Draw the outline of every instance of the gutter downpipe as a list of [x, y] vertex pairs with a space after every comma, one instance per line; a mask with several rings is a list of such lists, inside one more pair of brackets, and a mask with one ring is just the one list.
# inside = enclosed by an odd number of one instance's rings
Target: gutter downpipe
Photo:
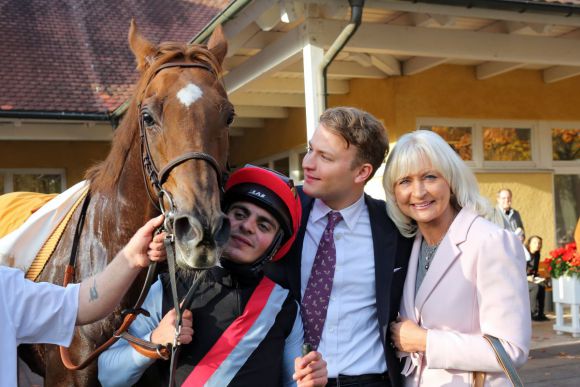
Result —
[[351, 38], [356, 32], [361, 23], [364, 5], [364, 0], [348, 0], [351, 8], [351, 17], [349, 23], [344, 28], [325, 54], [320, 65], [321, 78], [319, 76], [319, 90], [321, 91], [319, 95], [319, 105], [321, 108], [321, 113], [325, 111], [327, 107], [328, 92], [327, 91], [327, 72], [328, 68], [338, 54], [346, 45]]

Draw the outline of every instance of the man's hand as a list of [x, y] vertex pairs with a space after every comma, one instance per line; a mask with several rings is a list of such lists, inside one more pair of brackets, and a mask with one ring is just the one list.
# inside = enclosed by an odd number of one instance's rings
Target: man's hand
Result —
[[315, 351], [312, 351], [303, 357], [299, 357], [295, 359], [295, 372], [293, 377], [299, 387], [305, 387], [324, 386], [328, 383], [327, 372], [327, 364], [320, 353]]
[[[156, 344], [166, 345], [173, 342], [175, 334], [175, 324], [177, 316], [175, 309], [172, 309], [166, 314], [151, 334], [150, 341]], [[193, 334], [194, 332], [192, 326], [192, 312], [186, 309], [183, 313], [182, 318], [182, 326], [178, 342], [181, 344], [189, 344], [192, 340]]]
[[399, 351], [411, 353], [416, 352], [425, 352], [427, 339], [427, 329], [422, 328], [412, 321], [407, 319], [402, 319], [399, 317], [396, 322], [392, 322], [390, 325], [392, 342]]
[[163, 222], [165, 216], [161, 215], [152, 219], [139, 229], [123, 249], [123, 253], [130, 267], [134, 268], [139, 267], [144, 268], [148, 266], [151, 261], [161, 261], [165, 258], [164, 249], [162, 254], [158, 251], [153, 251], [148, 247], [154, 242], [153, 234], [156, 228], [160, 226]]

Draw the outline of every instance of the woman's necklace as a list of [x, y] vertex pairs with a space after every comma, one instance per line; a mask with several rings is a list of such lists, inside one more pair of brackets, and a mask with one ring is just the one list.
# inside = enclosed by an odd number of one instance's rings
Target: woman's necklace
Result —
[[436, 244], [432, 245], [429, 245], [423, 238], [421, 248], [421, 254], [425, 263], [424, 268], [425, 266], [425, 270], [428, 270], [431, 264], [431, 261], [435, 254], [438, 248], [441, 241], [440, 239]]

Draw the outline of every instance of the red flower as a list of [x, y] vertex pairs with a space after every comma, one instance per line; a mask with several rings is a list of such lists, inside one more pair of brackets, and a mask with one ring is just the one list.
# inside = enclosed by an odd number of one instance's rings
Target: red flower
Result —
[[580, 277], [580, 254], [577, 253], [576, 248], [576, 243], [570, 243], [562, 247], [550, 251], [550, 257], [546, 258], [544, 262], [547, 266], [548, 271], [552, 278], [556, 278], [567, 275]]

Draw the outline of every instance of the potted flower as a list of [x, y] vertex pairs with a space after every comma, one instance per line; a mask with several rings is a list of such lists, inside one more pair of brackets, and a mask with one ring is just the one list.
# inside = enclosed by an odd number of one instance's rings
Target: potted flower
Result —
[[550, 252], [550, 257], [545, 259], [545, 263], [552, 279], [553, 293], [553, 298], [554, 302], [570, 304], [580, 304], [580, 255], [576, 249], [576, 243], [570, 243], [562, 247], [558, 248]]

